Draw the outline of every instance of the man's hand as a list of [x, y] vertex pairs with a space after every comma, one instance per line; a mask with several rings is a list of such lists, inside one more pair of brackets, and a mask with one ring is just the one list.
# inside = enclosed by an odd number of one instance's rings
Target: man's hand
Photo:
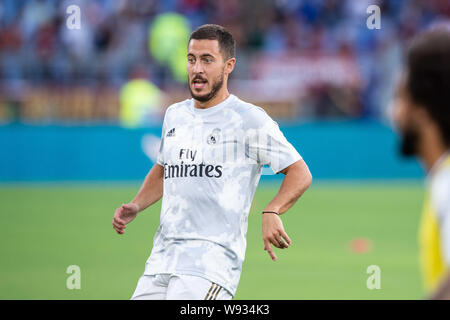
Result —
[[269, 254], [274, 262], [278, 259], [273, 251], [272, 244], [276, 247], [281, 249], [288, 248], [291, 243], [290, 239], [284, 230], [282, 222], [280, 218], [277, 214], [271, 213], [264, 213], [262, 219], [262, 232], [264, 244], [264, 250], [268, 251]]
[[164, 167], [158, 164], [155, 164], [147, 175], [136, 197], [128, 204], [124, 204], [120, 207], [116, 209], [112, 223], [114, 228], [119, 234], [123, 234], [127, 224], [135, 218], [139, 212], [144, 210], [151, 205], [158, 201], [163, 196], [163, 187]]
[[133, 203], [129, 203], [127, 204], [122, 204], [122, 206], [116, 209], [112, 223], [113, 227], [119, 234], [123, 234], [127, 224], [133, 220], [137, 215], [139, 211], [139, 208], [137, 204]]

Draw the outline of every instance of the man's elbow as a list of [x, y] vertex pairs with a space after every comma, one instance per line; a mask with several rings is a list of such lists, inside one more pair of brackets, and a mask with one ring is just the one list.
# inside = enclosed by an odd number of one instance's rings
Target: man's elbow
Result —
[[307, 171], [305, 174], [305, 179], [304, 177], [305, 185], [305, 189], [308, 189], [312, 183], [313, 179], [311, 172], [310, 172], [308, 168]]
[[302, 174], [302, 178], [300, 179], [300, 183], [299, 190], [300, 194], [302, 194], [309, 188], [312, 183], [313, 179], [312, 175], [307, 166], [305, 165], [306, 168], [303, 170]]
[[299, 196], [305, 192], [310, 186], [312, 184], [313, 178], [311, 173], [308, 167], [304, 161], [302, 159], [293, 165], [293, 167], [286, 173], [288, 174], [293, 173], [293, 176], [295, 176], [295, 180], [297, 180], [297, 189]]

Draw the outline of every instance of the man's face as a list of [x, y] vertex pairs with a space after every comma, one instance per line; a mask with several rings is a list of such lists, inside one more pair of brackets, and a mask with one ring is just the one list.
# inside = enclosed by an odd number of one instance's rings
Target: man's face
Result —
[[405, 77], [403, 77], [397, 88], [395, 97], [393, 103], [393, 114], [392, 114], [395, 126], [400, 134], [401, 142], [401, 153], [406, 156], [417, 155], [420, 136], [420, 122], [418, 118], [418, 107], [414, 105], [407, 90], [406, 85]]
[[201, 102], [205, 102], [208, 101], [216, 96], [218, 91], [222, 88], [224, 82], [225, 68], [225, 62], [221, 53], [218, 41], [216, 40], [200, 40], [192, 39], [189, 43], [188, 47], [187, 64], [189, 88], [193, 98]]

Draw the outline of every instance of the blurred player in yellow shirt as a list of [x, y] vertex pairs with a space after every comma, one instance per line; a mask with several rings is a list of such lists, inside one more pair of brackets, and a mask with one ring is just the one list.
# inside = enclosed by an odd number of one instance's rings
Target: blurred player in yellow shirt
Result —
[[410, 156], [415, 155], [420, 159], [427, 171], [426, 193], [419, 233], [420, 261], [424, 284], [430, 299], [450, 299], [450, 156], [449, 152], [450, 146], [450, 28], [442, 26], [425, 32], [414, 38], [408, 50], [405, 71], [398, 87], [394, 105], [394, 120], [402, 141], [401, 150], [404, 155]]

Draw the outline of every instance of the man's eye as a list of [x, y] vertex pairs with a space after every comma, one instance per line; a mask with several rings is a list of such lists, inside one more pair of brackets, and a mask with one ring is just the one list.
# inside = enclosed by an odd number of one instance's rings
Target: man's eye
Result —
[[193, 58], [188, 58], [188, 62], [190, 63], [194, 63], [195, 61], [195, 59]]
[[210, 58], [204, 58], [204, 61], [207, 63], [211, 63], [213, 60]]

